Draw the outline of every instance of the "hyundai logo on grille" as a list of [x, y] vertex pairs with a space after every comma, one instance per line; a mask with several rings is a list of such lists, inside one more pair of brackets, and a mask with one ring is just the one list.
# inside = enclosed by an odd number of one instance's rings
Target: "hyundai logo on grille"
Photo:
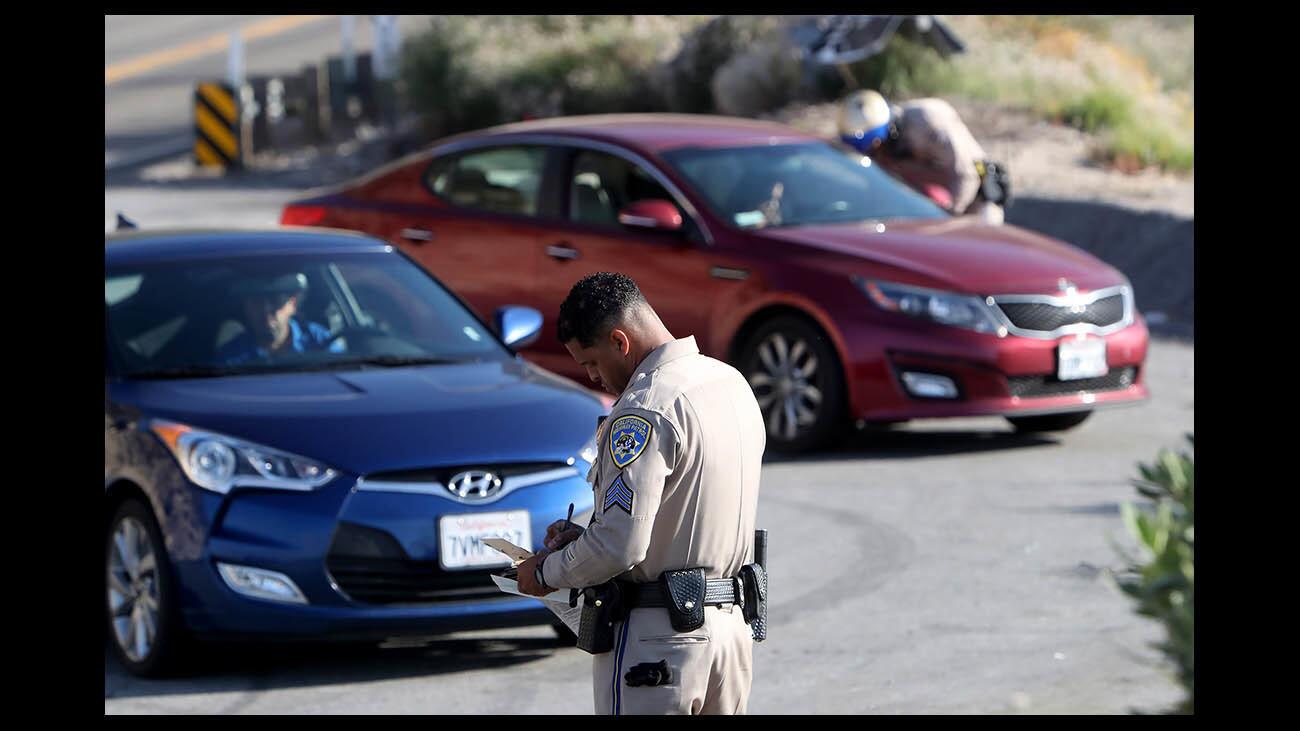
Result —
[[456, 474], [450, 481], [448, 485], [449, 491], [463, 499], [484, 499], [493, 495], [499, 491], [502, 485], [501, 478], [490, 472], [479, 470], [471, 470]]

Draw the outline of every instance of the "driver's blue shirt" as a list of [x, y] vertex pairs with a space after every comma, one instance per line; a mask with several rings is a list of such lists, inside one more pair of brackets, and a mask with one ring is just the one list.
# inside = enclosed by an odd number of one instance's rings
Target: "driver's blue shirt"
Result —
[[[294, 352], [302, 352], [322, 350], [338, 353], [345, 352], [343, 340], [336, 340], [330, 344], [331, 334], [328, 329], [314, 322], [301, 323], [295, 318], [291, 318], [289, 322], [290, 334], [288, 345]], [[219, 349], [217, 356], [225, 365], [239, 365], [257, 359], [264, 359], [270, 356], [268, 350], [258, 344], [246, 329]]]

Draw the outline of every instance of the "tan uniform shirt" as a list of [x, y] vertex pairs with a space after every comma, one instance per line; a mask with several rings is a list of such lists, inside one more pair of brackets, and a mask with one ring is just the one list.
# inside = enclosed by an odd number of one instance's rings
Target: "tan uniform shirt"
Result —
[[902, 103], [898, 108], [898, 127], [900, 139], [917, 159], [923, 160], [943, 176], [943, 184], [953, 197], [953, 211], [959, 214], [967, 212], [979, 191], [980, 179], [975, 163], [988, 159], [985, 152], [973, 136], [951, 104], [941, 99], [925, 98]]
[[708, 578], [733, 577], [745, 563], [751, 563], [761, 462], [766, 436], [761, 413], [749, 384], [734, 367], [699, 353], [693, 336], [664, 344], [645, 357], [598, 432], [599, 456], [588, 476], [595, 493], [595, 510], [584, 535], [543, 561], [542, 579], [555, 588], [589, 587], [616, 577], [637, 582], [655, 581], [664, 570], [704, 567]]

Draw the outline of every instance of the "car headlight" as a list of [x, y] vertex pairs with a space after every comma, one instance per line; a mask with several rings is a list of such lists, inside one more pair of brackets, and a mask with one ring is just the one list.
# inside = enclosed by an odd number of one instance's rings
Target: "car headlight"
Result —
[[202, 488], [226, 495], [233, 487], [255, 487], [301, 491], [314, 490], [327, 483], [337, 475], [336, 471], [316, 461], [267, 447], [173, 422], [154, 420], [149, 427], [170, 450], [187, 477]]
[[973, 330], [977, 332], [996, 334], [1001, 338], [1008, 332], [994, 318], [986, 302], [979, 297], [886, 282], [854, 276], [853, 281], [875, 305], [887, 311], [916, 317], [945, 325]]

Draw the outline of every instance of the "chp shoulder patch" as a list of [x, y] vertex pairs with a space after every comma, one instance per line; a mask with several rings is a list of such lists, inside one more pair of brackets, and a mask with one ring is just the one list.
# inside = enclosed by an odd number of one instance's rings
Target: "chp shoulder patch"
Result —
[[621, 508], [631, 515], [633, 509], [634, 493], [625, 481], [623, 473], [619, 473], [606, 490], [602, 512], [608, 511], [609, 507], [616, 506]]
[[646, 448], [652, 429], [650, 422], [640, 416], [627, 415], [617, 418], [612, 424], [609, 431], [609, 452], [612, 460], [617, 468], [622, 469], [637, 459]]

